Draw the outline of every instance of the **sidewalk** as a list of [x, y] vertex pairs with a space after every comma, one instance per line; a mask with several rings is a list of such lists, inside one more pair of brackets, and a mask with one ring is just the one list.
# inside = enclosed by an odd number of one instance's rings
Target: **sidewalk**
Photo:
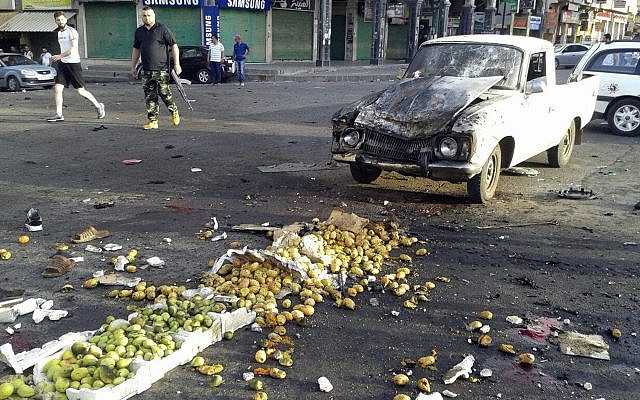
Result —
[[[394, 80], [399, 71], [405, 69], [407, 64], [391, 60], [382, 65], [370, 65], [368, 61], [349, 62], [345, 61], [332, 61], [329, 66], [316, 66], [314, 62], [290, 62], [254, 63], [247, 64], [247, 81], [307, 81], [332, 82], [347, 81], [351, 82], [385, 80]], [[123, 82], [132, 81], [128, 62], [109, 61], [99, 65], [95, 61], [86, 65], [83, 74], [86, 82]]]

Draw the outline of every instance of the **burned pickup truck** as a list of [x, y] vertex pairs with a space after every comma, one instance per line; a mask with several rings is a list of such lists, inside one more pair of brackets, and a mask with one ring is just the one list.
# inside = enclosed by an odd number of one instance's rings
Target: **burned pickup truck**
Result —
[[339, 110], [333, 117], [333, 133], [332, 152], [334, 160], [350, 164], [351, 176], [360, 183], [369, 183], [378, 178], [383, 170], [398, 172], [405, 175], [455, 182], [467, 182], [467, 191], [472, 201], [483, 203], [494, 196], [501, 169], [510, 168], [546, 150], [550, 166], [562, 167], [569, 161], [575, 144], [580, 144], [583, 126], [590, 121], [595, 104], [598, 86], [597, 76], [564, 85], [556, 85], [553, 46], [548, 41], [526, 37], [490, 35], [471, 35], [440, 38], [423, 43], [401, 80], [381, 92], [375, 93]]

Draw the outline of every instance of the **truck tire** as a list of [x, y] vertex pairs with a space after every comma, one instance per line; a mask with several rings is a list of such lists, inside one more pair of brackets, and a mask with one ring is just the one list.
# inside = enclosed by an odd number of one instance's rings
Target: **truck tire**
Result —
[[10, 91], [14, 92], [20, 90], [20, 83], [18, 79], [14, 76], [11, 76], [7, 78], [7, 89]]
[[631, 137], [640, 136], [640, 101], [632, 98], [620, 99], [612, 105], [609, 112], [607, 120], [609, 126], [616, 135]]
[[364, 165], [356, 163], [350, 163], [350, 171], [353, 179], [360, 183], [370, 183], [376, 180], [380, 175], [382, 171], [380, 168]]
[[574, 147], [576, 130], [575, 121], [572, 121], [564, 136], [559, 144], [547, 150], [547, 156], [549, 165], [555, 168], [559, 168], [565, 166], [569, 161]]
[[471, 201], [475, 203], [483, 204], [493, 197], [495, 193], [499, 179], [501, 167], [501, 151], [499, 143], [493, 150], [484, 165], [480, 173], [471, 178], [467, 183], [467, 191]]

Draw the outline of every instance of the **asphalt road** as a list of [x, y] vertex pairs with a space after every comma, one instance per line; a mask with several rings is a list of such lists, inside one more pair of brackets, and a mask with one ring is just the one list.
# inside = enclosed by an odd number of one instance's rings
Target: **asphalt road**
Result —
[[[354, 184], [346, 167], [323, 169], [330, 157], [330, 115], [341, 106], [389, 83], [249, 83], [243, 90], [234, 85], [187, 87], [195, 111], [188, 111], [178, 99], [183, 118], [180, 127], [171, 126], [169, 114], [162, 105], [159, 131], [146, 132], [139, 129], [145, 118], [140, 84], [105, 84], [87, 87], [108, 107], [106, 120], [96, 120], [93, 108], [67, 89], [64, 123], [46, 123], [45, 118], [54, 112], [48, 90], [0, 94], [1, 187], [0, 246], [13, 252], [12, 260], [0, 261], [1, 289], [24, 289], [27, 296], [46, 297], [73, 314], [61, 321], [36, 324], [22, 316], [23, 328], [13, 336], [0, 332], [0, 343], [11, 342], [17, 350], [33, 348], [68, 331], [96, 329], [107, 315], [126, 316], [126, 303], [104, 299], [106, 289], [82, 290], [81, 285], [94, 271], [107, 267], [104, 258], [84, 251], [84, 245], [72, 245], [72, 251], [86, 259], [62, 278], [44, 279], [39, 276], [56, 243], [66, 242], [87, 223], [112, 231], [108, 241], [139, 249], [141, 258], [157, 255], [167, 261], [165, 268], [140, 271], [136, 274], [150, 282], [195, 285], [195, 275], [226, 250], [231, 240], [260, 249], [270, 244], [263, 235], [229, 232], [233, 224], [267, 222], [276, 225], [327, 217], [334, 206], [376, 220], [397, 220], [403, 229], [421, 239], [432, 254], [413, 260], [413, 284], [447, 275], [452, 281], [438, 284], [431, 297], [416, 310], [404, 309], [400, 297], [374, 291], [359, 296], [355, 313], [321, 304], [307, 326], [288, 327], [295, 340], [294, 364], [284, 381], [267, 381], [268, 399], [390, 399], [398, 392], [416, 395], [415, 380], [423, 375], [432, 378], [432, 390], [451, 390], [466, 399], [504, 398], [513, 399], [633, 399], [640, 381], [638, 336], [638, 245], [640, 241], [640, 214], [632, 208], [640, 199], [640, 138], [616, 137], [597, 121], [589, 125], [567, 168], [550, 169], [541, 155], [524, 164], [541, 172], [536, 177], [502, 175], [496, 198], [486, 206], [467, 203], [465, 186], [385, 174], [371, 185]], [[243, 330], [232, 341], [219, 343], [204, 351], [205, 358], [225, 365], [225, 382], [218, 390], [207, 387], [208, 379], [185, 367], [177, 368], [136, 399], [210, 398], [247, 399], [252, 397], [240, 375], [252, 366], [255, 342], [264, 336]], [[560, 320], [561, 330], [602, 335], [610, 345], [611, 362], [562, 355], [553, 340], [534, 341], [504, 320], [507, 315], [519, 315], [530, 323], [543, 316]], [[390, 379], [405, 357], [416, 359], [434, 350], [438, 352], [437, 372], [415, 369], [411, 388], [396, 389]], [[445, 387], [441, 375], [468, 354], [476, 356], [475, 377], [483, 367], [492, 369], [493, 377], [475, 382], [462, 380]], [[469, 341], [477, 336], [466, 331], [465, 325], [486, 308], [496, 315], [490, 323], [494, 345], [484, 350]], [[24, 230], [25, 210], [38, 207], [44, 219], [45, 232], [32, 234], [28, 245], [15, 243]], [[229, 234], [228, 241], [202, 242], [193, 235], [214, 215]], [[521, 352], [532, 352], [538, 360], [532, 369], [521, 369], [512, 358], [497, 351], [497, 343], [510, 342]], [[558, 198], [557, 191], [573, 186], [589, 188], [598, 196], [593, 200], [574, 201]], [[308, 172], [262, 173], [256, 167], [290, 162], [310, 164]], [[318, 392], [316, 379], [326, 375], [336, 388], [329, 394]], [[615, 342], [607, 331], [617, 326], [623, 337]], [[66, 282], [77, 288], [71, 293], [58, 292]], [[92, 205], [112, 201], [115, 206], [98, 209]], [[134, 166], [121, 163], [125, 159], [143, 160]], [[583, 388], [585, 381], [593, 385], [591, 392]], [[371, 297], [381, 305], [370, 306]]]

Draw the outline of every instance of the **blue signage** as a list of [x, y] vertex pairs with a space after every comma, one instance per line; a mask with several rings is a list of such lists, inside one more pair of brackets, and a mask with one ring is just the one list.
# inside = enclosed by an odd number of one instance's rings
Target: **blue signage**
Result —
[[219, 11], [217, 6], [202, 6], [202, 16], [203, 20], [202, 22], [203, 42], [202, 40], [203, 45], [208, 46], [211, 44], [211, 39], [213, 35], [219, 35]]
[[155, 6], [180, 7], [200, 7], [203, 0], [143, 0], [143, 5], [152, 7]]
[[531, 16], [530, 19], [530, 30], [540, 30], [540, 29], [542, 22], [542, 17], [538, 16]]
[[235, 8], [242, 9], [257, 10], [266, 11], [270, 9], [271, 5], [271, 0], [218, 0], [218, 7], [223, 8]]

